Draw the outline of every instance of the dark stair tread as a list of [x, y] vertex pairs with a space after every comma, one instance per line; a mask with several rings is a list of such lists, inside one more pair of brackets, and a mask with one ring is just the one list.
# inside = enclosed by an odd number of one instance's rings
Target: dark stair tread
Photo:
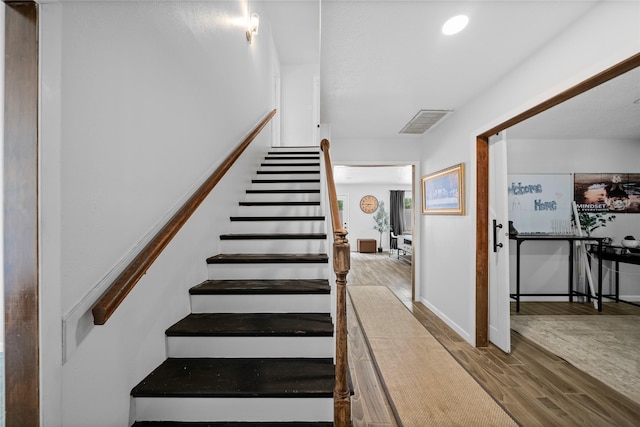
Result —
[[325, 254], [219, 254], [206, 259], [208, 264], [248, 264], [257, 263], [261, 264], [268, 263], [328, 263], [328, 256]]
[[288, 154], [299, 155], [297, 154], [304, 155], [310, 155], [308, 156], [314, 155], [314, 154], [319, 156], [321, 151], [317, 150], [310, 150], [308, 151], [271, 151], [267, 152], [267, 156], [279, 155]]
[[189, 292], [193, 295], [209, 295], [232, 294], [329, 294], [331, 289], [328, 280], [322, 279], [302, 279], [260, 280], [256, 279], [254, 280], [207, 280], [191, 288]]
[[229, 218], [232, 221], [324, 221], [326, 218], [323, 216], [233, 216]]
[[320, 189], [251, 189], [246, 191], [247, 194], [297, 194], [320, 193]]
[[333, 336], [333, 326], [330, 314], [326, 313], [191, 313], [166, 330], [166, 336], [215, 336], [252, 337], [316, 337], [320, 336], [327, 337]]
[[256, 171], [257, 174], [320, 174], [319, 170], [285, 170], [283, 171], [279, 170], [275, 170], [277, 171]]
[[333, 395], [335, 369], [331, 358], [168, 358], [130, 391], [133, 397], [309, 397], [329, 397]]
[[326, 233], [295, 233], [297, 234], [289, 233], [249, 233], [245, 234], [230, 234], [220, 235], [220, 240], [322, 240], [327, 238]]
[[302, 206], [317, 206], [321, 205], [319, 201], [264, 201], [260, 202], [240, 202], [239, 205], [242, 206]]
[[259, 184], [266, 183], [318, 183], [321, 181], [318, 179], [254, 179], [250, 182]]
[[169, 421], [138, 421], [133, 424], [132, 427], [332, 427], [334, 423], [330, 422], [249, 422], [191, 422]]

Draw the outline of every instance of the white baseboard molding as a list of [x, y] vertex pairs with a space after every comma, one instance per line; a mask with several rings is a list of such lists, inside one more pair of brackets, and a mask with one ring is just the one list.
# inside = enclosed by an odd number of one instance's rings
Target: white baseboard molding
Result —
[[467, 342], [474, 346], [475, 346], [475, 337], [472, 337], [469, 332], [464, 330], [464, 329], [454, 322], [443, 313], [432, 305], [425, 299], [421, 298], [420, 301], [423, 304], [437, 316], [442, 320]]

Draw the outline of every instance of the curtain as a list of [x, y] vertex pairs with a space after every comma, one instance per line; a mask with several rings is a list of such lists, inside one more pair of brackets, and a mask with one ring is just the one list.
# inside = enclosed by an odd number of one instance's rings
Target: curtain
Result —
[[405, 191], [399, 190], [390, 190], [390, 228], [394, 235], [401, 235], [404, 230], [404, 197]]

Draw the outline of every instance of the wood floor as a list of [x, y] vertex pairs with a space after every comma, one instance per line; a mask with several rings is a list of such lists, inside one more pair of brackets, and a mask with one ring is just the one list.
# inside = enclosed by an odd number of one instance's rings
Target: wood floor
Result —
[[[527, 339], [512, 331], [512, 354], [506, 354], [494, 346], [479, 349], [472, 347], [422, 304], [411, 302], [410, 265], [404, 261], [390, 258], [385, 254], [366, 254], [352, 253], [351, 268], [348, 278], [348, 286], [388, 286], [411, 311], [414, 315], [480, 384], [523, 426], [640, 426], [640, 404], [634, 402]], [[370, 360], [366, 346], [351, 315], [349, 337], [352, 376], [367, 380], [357, 384], [354, 400], [354, 426], [394, 426], [399, 424], [394, 419]], [[640, 314], [640, 308], [624, 304], [606, 304], [601, 314], [587, 304], [551, 303], [522, 303], [519, 315], [552, 314], [583, 314], [587, 315]]]

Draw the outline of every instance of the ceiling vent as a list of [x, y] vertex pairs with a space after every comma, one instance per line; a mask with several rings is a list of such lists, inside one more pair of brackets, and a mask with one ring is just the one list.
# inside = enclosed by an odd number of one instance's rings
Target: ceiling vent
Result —
[[420, 110], [405, 126], [400, 132], [404, 134], [421, 134], [425, 132], [454, 110]]

